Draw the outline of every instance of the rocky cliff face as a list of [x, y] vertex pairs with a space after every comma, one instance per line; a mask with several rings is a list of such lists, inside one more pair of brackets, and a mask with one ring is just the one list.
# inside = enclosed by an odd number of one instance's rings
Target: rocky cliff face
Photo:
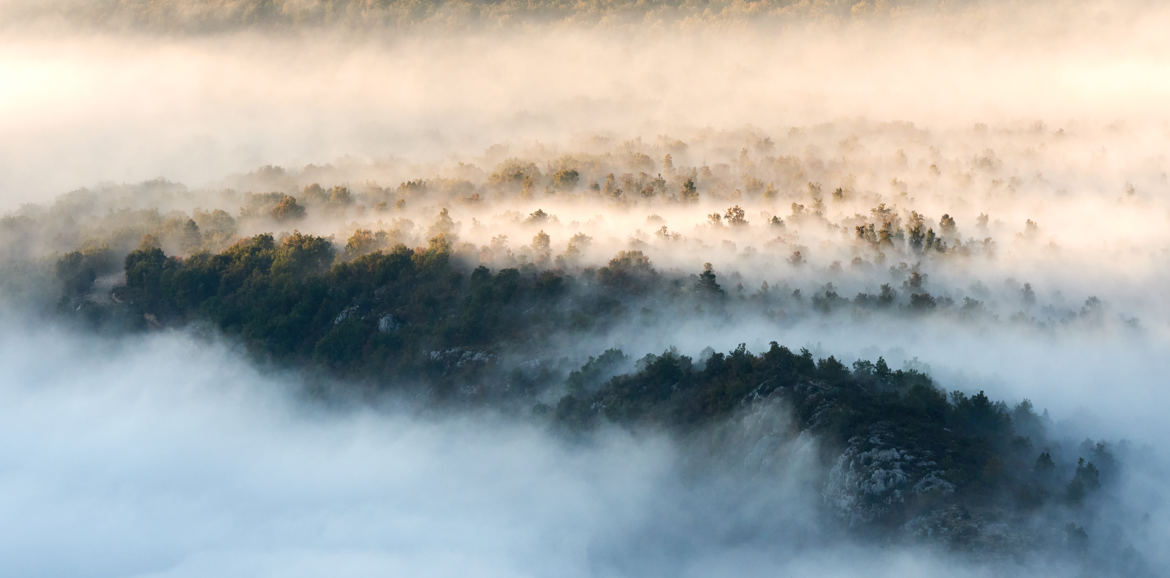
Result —
[[851, 437], [842, 445], [828, 444], [813, 432], [811, 425], [831, 423], [830, 416], [843, 411], [826, 386], [806, 383], [799, 387], [813, 402], [809, 420], [802, 423], [780, 393], [750, 398], [737, 415], [711, 430], [703, 445], [705, 455], [719, 454], [737, 467], [772, 479], [779, 487], [804, 489], [808, 496], [820, 499], [817, 508], [850, 532], [874, 535], [881, 541], [923, 543], [960, 551], [982, 558], [1016, 559], [1046, 547], [1065, 547], [1069, 541], [1065, 526], [1044, 518], [1029, 520], [1027, 516], [1001, 507], [979, 504], [961, 497], [960, 480], [951, 479], [935, 452], [899, 434], [897, 423], [875, 422], [862, 434]]
[[955, 494], [955, 484], [948, 480], [934, 456], [928, 451], [905, 447], [890, 431], [888, 424], [878, 424], [868, 436], [852, 437], [843, 451], [837, 456], [827, 477], [823, 492], [824, 499], [850, 528], [895, 520], [903, 516], [908, 506], [920, 504], [925, 500], [940, 500]]

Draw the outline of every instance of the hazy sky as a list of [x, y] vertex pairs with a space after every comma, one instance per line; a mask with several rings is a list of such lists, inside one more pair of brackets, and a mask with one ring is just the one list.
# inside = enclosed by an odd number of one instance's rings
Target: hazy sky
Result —
[[557, 25], [482, 32], [426, 27], [408, 32], [359, 35], [321, 30], [269, 35], [245, 32], [205, 36], [133, 35], [36, 27], [6, 31], [0, 42], [0, 135], [0, 206], [48, 198], [79, 186], [163, 177], [196, 185], [263, 164], [299, 165], [328, 162], [346, 154], [369, 159], [393, 155], [424, 159], [478, 152], [492, 143], [533, 140], [561, 142], [579, 133], [601, 131], [648, 137], [707, 126], [730, 128], [749, 124], [772, 130], [842, 118], [913, 122], [930, 127], [970, 126], [973, 122], [1131, 123], [1166, 138], [1164, 101], [1170, 94], [1170, 43], [1157, 24], [1165, 21], [1165, 7], [1077, 2], [1041, 6], [989, 3], [978, 9], [830, 24], [787, 24], [764, 28], [732, 23], [641, 28]]

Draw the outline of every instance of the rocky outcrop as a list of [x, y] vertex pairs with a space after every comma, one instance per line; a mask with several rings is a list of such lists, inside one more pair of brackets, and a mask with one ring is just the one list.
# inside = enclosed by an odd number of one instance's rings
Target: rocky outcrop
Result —
[[882, 426], [876, 426], [869, 435], [851, 438], [829, 472], [823, 492], [824, 499], [847, 525], [855, 527], [890, 521], [899, 517], [910, 504], [920, 502], [925, 498], [950, 496], [955, 492], [955, 485], [947, 479], [930, 452], [899, 446], [897, 438]]

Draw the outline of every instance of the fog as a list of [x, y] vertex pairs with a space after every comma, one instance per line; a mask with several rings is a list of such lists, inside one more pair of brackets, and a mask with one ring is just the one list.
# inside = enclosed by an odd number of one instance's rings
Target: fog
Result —
[[[3, 435], [0, 511], [6, 520], [1, 543], [4, 573], [25, 576], [279, 576], [462, 575], [469, 571], [485, 576], [683, 576], [800, 574], [902, 576], [957, 576], [1028, 575], [1042, 561], [1046, 573], [1064, 566], [1059, 560], [962, 562], [917, 547], [882, 548], [844, 540], [818, 518], [811, 439], [797, 437], [772, 448], [774, 461], [754, 462], [742, 456], [716, 456], [718, 469], [698, 468], [667, 438], [608, 430], [589, 440], [566, 440], [535, 424], [487, 413], [439, 415], [405, 405], [382, 406], [305, 404], [294, 376], [255, 367], [230, 346], [180, 332], [111, 340], [50, 328], [33, 328], [9, 318], [0, 337], [0, 431]], [[1150, 508], [1154, 523], [1165, 529], [1165, 504]], [[751, 419], [731, 427], [750, 429]]]
[[[1126, 566], [1096, 559], [1117, 544], [1153, 576], [1168, 567], [1170, 432], [1169, 356], [1170, 160], [1170, 41], [1166, 6], [1144, 2], [668, 3], [556, 6], [530, 14], [513, 4], [327, 9], [324, 2], [284, 2], [272, 21], [248, 21], [244, 1], [209, 10], [182, 3], [0, 2], [0, 439], [0, 574], [26, 576], [446, 576], [1085, 575]], [[122, 260], [137, 247], [157, 246], [180, 260], [265, 232], [283, 239], [295, 231], [327, 237], [343, 263], [376, 250], [446, 240], [461, 268], [553, 270], [596, 292], [595, 273], [624, 251], [638, 251], [678, 293], [616, 294], [634, 313], [595, 332], [558, 331], [539, 344], [499, 344], [505, 369], [555, 365], [537, 397], [555, 407], [567, 372], [611, 347], [637, 358], [673, 349], [700, 362], [712, 351], [765, 351], [771, 341], [845, 362], [883, 357], [891, 366], [927, 371], [941, 388], [1036, 404], [1063, 447], [1107, 439], [1126, 465], [1095, 515], [1094, 551], [1082, 556], [1054, 548], [1012, 558], [857, 536], [827, 511], [822, 440], [797, 428], [783, 404], [746, 404], [725, 423], [686, 436], [606, 424], [589, 433], [566, 432], [525, 407], [439, 408], [405, 394], [397, 376], [378, 376], [387, 395], [364, 396], [366, 384], [273, 363], [203, 321], [122, 332], [76, 322], [84, 306], [121, 306], [109, 289], [127, 282]], [[74, 250], [97, 256], [95, 278], [74, 297], [62, 297], [61, 259]], [[705, 264], [712, 265], [725, 300], [703, 302], [693, 288]], [[940, 243], [923, 249], [911, 232], [914, 219]], [[1027, 523], [1060, 529], [1050, 512]], [[301, 212], [280, 213], [286, 195]], [[886, 284], [890, 302], [872, 305]]]

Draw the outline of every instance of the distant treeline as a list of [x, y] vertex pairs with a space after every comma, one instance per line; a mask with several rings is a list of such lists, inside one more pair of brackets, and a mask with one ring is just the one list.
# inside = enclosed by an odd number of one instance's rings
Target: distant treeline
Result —
[[[1061, 289], [1044, 282], [1050, 259], [1065, 271], [1085, 231], [1047, 226], [1047, 213], [1012, 202], [1025, 187], [1058, 207], [1061, 193], [1049, 182], [987, 148], [977, 154], [871, 149], [854, 145], [876, 139], [861, 126], [794, 128], [778, 140], [750, 131], [683, 142], [665, 137], [654, 143], [606, 141], [604, 151], [518, 159], [502, 152], [429, 178], [401, 178], [419, 174], [414, 167], [363, 180], [349, 167], [308, 166], [298, 171], [269, 166], [231, 178], [224, 188], [193, 190], [164, 180], [70, 192], [47, 206], [29, 205], [0, 218], [0, 268], [28, 270], [36, 260], [48, 267], [64, 254], [79, 251], [98, 278], [120, 272], [123, 258], [147, 237], [170, 258], [226, 254], [242, 236], [270, 230], [277, 245], [296, 229], [329, 236], [338, 258], [347, 262], [367, 254], [423, 245], [441, 235], [456, 259], [497, 270], [546, 271], [580, 280], [603, 268], [619, 250], [687, 270], [663, 270], [662, 291], [671, 283], [690, 289], [705, 260], [720, 277], [704, 287], [734, 302], [751, 302], [763, 316], [907, 310], [964, 321], [983, 320], [1051, 329], [1070, 326], [1138, 325], [1107, 292], [1100, 300], [1079, 284]], [[1060, 139], [1040, 126], [1020, 134], [976, 126], [971, 136], [1054, 144]], [[1109, 201], [1116, 220], [1150, 201], [1131, 184]], [[844, 159], [810, 152], [856, 128], [866, 139], [848, 138], [836, 144]], [[929, 133], [910, 126], [869, 127], [869, 131], [900, 131], [901, 139], [928, 141]], [[0, 291], [30, 293], [16, 273], [0, 277]], [[73, 286], [87, 268], [64, 263], [67, 286]], [[886, 174], [884, 166], [903, 167]]]
[[249, 28], [287, 28], [308, 26], [401, 27], [419, 24], [508, 26], [520, 23], [556, 21], [595, 23], [626, 19], [635, 22], [726, 21], [802, 17], [858, 17], [901, 9], [937, 6], [945, 3], [934, 0], [891, 0], [870, 5], [849, 0], [823, 0], [813, 3], [797, 0], [764, 0], [753, 2], [733, 0], [658, 0], [649, 2], [634, 0], [542, 0], [534, 1], [512, 0], [483, 1], [467, 0], [158, 0], [98, 0], [81, 3], [52, 0], [13, 6], [6, 9], [14, 16], [37, 17], [55, 17], [79, 23], [171, 31], [203, 32]]

